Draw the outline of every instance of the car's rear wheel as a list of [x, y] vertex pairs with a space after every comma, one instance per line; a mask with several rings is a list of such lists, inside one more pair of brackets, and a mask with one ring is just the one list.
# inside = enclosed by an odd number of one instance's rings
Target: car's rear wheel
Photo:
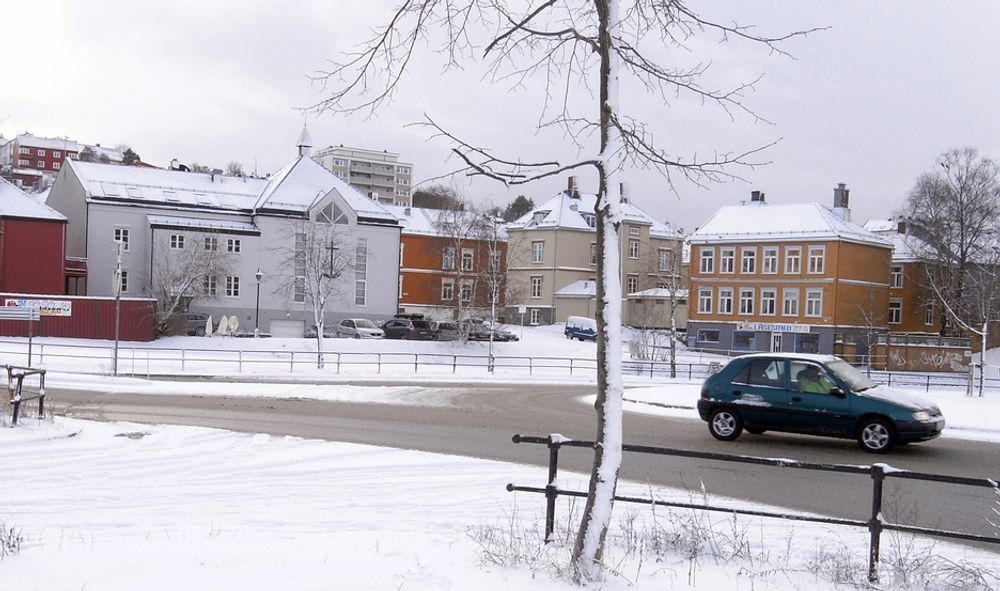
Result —
[[743, 429], [743, 422], [741, 416], [737, 411], [730, 409], [717, 409], [710, 415], [708, 424], [711, 435], [719, 440], [726, 441], [730, 441], [736, 439], [741, 433]]
[[206, 331], [205, 327], [197, 327], [194, 332], [195, 336], [203, 337], [206, 333]]
[[353, 337], [354, 338], [359, 339], [357, 338], [361, 338], [360, 335], [361, 334], [354, 334]]
[[867, 420], [860, 426], [857, 437], [859, 444], [864, 451], [871, 453], [886, 453], [891, 450], [895, 442], [895, 436], [892, 427], [885, 419], [879, 418], [873, 418]]

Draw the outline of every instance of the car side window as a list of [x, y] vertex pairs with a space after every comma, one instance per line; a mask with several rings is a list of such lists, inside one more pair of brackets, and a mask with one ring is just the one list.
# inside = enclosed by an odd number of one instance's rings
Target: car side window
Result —
[[748, 366], [749, 373], [747, 383], [751, 385], [780, 388], [784, 386], [784, 363], [782, 360], [754, 359]]
[[831, 378], [826, 370], [821, 366], [815, 364], [804, 362], [792, 361], [790, 375], [792, 380], [790, 389], [805, 393], [825, 394], [829, 393], [832, 388], [836, 386], [836, 382]]

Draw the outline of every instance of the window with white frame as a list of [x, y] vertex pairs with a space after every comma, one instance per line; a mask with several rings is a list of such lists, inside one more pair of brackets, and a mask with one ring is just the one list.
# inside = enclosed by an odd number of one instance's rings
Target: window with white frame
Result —
[[890, 273], [890, 288], [902, 288], [904, 279], [903, 269], [902, 265], [892, 265]]
[[121, 271], [120, 276], [120, 292], [123, 293], [128, 292], [128, 271]]
[[673, 262], [672, 249], [668, 248], [658, 248], [658, 271], [673, 271]]
[[334, 159], [333, 161], [333, 165], [335, 166], [339, 166], [344, 167], [348, 165], [347, 161], [340, 159]]
[[590, 250], [590, 265], [596, 265], [597, 261], [597, 247], [596, 243], [592, 242]]
[[204, 250], [209, 251], [218, 251], [218, 238], [214, 236], [206, 236], [204, 239]]
[[772, 275], [778, 272], [778, 246], [764, 246], [764, 255], [761, 261], [762, 272]]
[[756, 263], [757, 251], [756, 247], [745, 247], [741, 249], [741, 273], [746, 274], [756, 274]]
[[232, 253], [241, 253], [241, 239], [229, 238], [227, 241], [227, 252]]
[[641, 231], [639, 227], [635, 226], [629, 226], [629, 235], [632, 236], [639, 236], [641, 235]]
[[295, 277], [293, 289], [293, 301], [297, 303], [301, 303], [305, 302], [306, 247], [306, 243], [307, 237], [305, 233], [295, 233], [294, 261], [294, 269]]
[[473, 284], [472, 280], [465, 279], [467, 280], [462, 280], [460, 287], [460, 295], [461, 301], [467, 303], [472, 301], [473, 291]]
[[30, 161], [25, 159], [19, 159], [18, 161], [18, 165], [24, 167], [28, 166], [30, 165]]
[[305, 277], [294, 277], [293, 294], [293, 301], [297, 303], [301, 303], [305, 302]]
[[807, 272], [811, 274], [821, 274], [824, 272], [825, 262], [825, 246], [808, 246], [808, 261]]
[[129, 229], [125, 228], [114, 228], [114, 242], [122, 244], [122, 251], [129, 251]]
[[52, 168], [55, 170], [57, 170], [61, 169], [61, 165], [59, 162], [55, 162], [52, 164]]
[[454, 279], [443, 278], [441, 282], [441, 300], [446, 301], [450, 301], [454, 299]]
[[39, 148], [38, 150], [37, 148], [36, 155], [39, 156], [45, 156], [46, 152], [44, 149]]
[[355, 260], [355, 304], [359, 306], [366, 306], [367, 298], [367, 265], [368, 251], [366, 238], [358, 238], [356, 243]]
[[712, 313], [712, 288], [708, 287], [698, 288], [698, 313], [704, 314], [708, 314]]
[[805, 316], [812, 317], [821, 317], [823, 309], [823, 293], [822, 289], [806, 289], [806, 301]]
[[929, 302], [925, 305], [924, 318], [924, 323], [929, 326], [934, 324], [935, 310], [935, 306], [934, 302]]
[[902, 309], [903, 305], [902, 300], [894, 298], [889, 300], [888, 317], [888, 324], [900, 324], [902, 320]]
[[530, 325], [538, 325], [540, 322], [540, 314], [541, 310], [536, 308], [530, 309], [529, 320]]
[[442, 249], [442, 269], [450, 270], [455, 268], [455, 251], [454, 247], [447, 246]]
[[719, 272], [722, 273], [731, 274], [735, 272], [735, 256], [736, 251], [735, 248], [728, 247], [720, 248], [720, 267]]
[[799, 274], [801, 271], [801, 247], [785, 247], [785, 274]]
[[752, 288], [741, 288], [740, 291], [739, 314], [744, 315], [753, 315], [754, 313], [755, 290]]
[[22, 155], [30, 155], [30, 149], [26, 147], [19, 147], [18, 153]]
[[202, 293], [206, 296], [213, 297], [217, 295], [217, 277], [214, 275], [204, 275], [202, 282]]
[[700, 259], [699, 272], [703, 274], [709, 274], [714, 273], [714, 248], [708, 247], [700, 247]]
[[638, 291], [638, 276], [634, 274], [629, 274], [626, 278], [626, 293], [630, 294], [634, 293]]
[[52, 156], [55, 158], [61, 158], [61, 151], [53, 151]]
[[532, 276], [530, 279], [530, 297], [533, 299], [540, 299], [542, 296], [542, 277], [538, 276]]
[[732, 288], [724, 287], [720, 287], [718, 291], [718, 314], [733, 314], [733, 306], [734, 292]]
[[639, 240], [629, 240], [628, 255], [630, 259], [639, 259]]
[[43, 169], [45, 168], [45, 162], [41, 160], [40, 160], [36, 162], [36, 168]]
[[800, 290], [796, 288], [792, 289], [783, 289], [783, 316], [791, 316], [795, 317], [799, 316], [799, 310]]
[[761, 315], [772, 316], [776, 315], [777, 288], [761, 288], [760, 313]]
[[544, 245], [544, 241], [532, 241], [532, 263], [543, 263]]
[[592, 228], [596, 227], [596, 218], [594, 214], [581, 214], [584, 220], [588, 227]]
[[235, 298], [240, 296], [240, 277], [235, 275], [228, 275], [226, 278], [226, 296]]
[[182, 234], [171, 234], [169, 240], [170, 248], [175, 250], [184, 249], [185, 240], [185, 236]]
[[474, 254], [474, 250], [470, 248], [463, 248], [462, 251], [461, 267], [462, 271], [473, 271]]
[[500, 271], [501, 265], [501, 251], [494, 249], [489, 251], [489, 269], [492, 273], [496, 273]]

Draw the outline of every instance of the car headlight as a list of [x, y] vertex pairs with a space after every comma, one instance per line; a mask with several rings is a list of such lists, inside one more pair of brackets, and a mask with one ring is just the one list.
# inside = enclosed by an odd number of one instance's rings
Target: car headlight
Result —
[[930, 420], [930, 416], [929, 412], [925, 411], [915, 411], [912, 416], [917, 421], [925, 422]]

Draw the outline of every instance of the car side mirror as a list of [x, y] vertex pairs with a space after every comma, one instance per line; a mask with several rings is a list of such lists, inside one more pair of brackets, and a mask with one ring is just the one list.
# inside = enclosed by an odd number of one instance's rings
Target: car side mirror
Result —
[[846, 394], [841, 388], [837, 387], [832, 387], [829, 393], [833, 396], [840, 398], [846, 398]]

